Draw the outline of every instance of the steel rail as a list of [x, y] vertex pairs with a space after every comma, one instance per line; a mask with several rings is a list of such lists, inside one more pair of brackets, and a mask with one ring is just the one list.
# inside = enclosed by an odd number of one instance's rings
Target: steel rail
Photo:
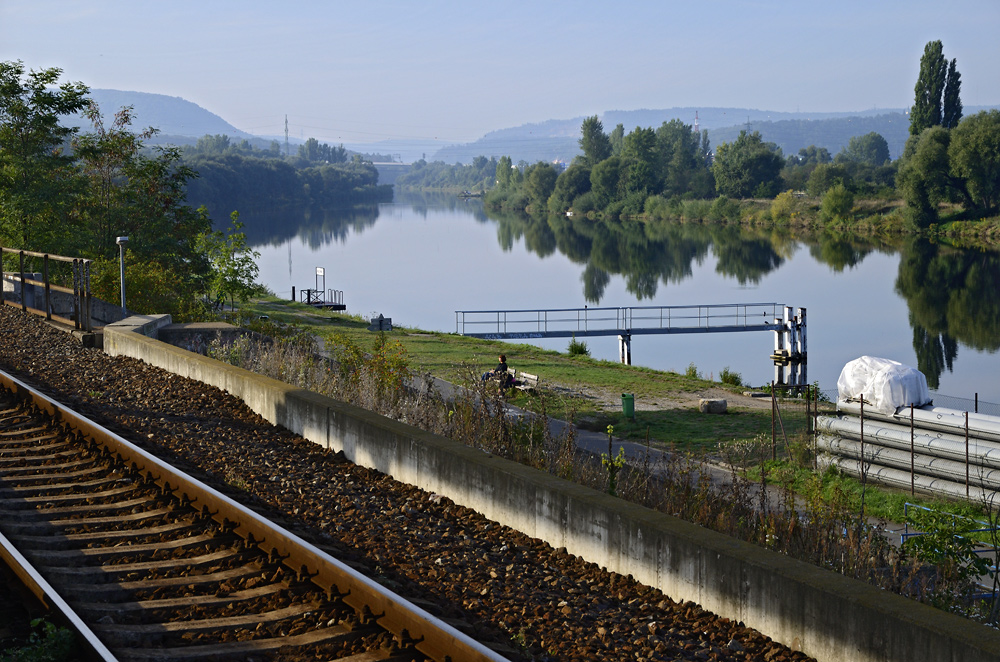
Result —
[[506, 662], [505, 658], [422, 609], [390, 591], [292, 533], [273, 524], [237, 502], [167, 464], [123, 438], [49, 398], [10, 375], [0, 371], [0, 386], [21, 400], [32, 404], [60, 425], [112, 454], [166, 491], [200, 509], [218, 523], [227, 527], [267, 554], [277, 555], [285, 565], [324, 590], [332, 598], [339, 598], [358, 612], [372, 614], [376, 623], [394, 635], [400, 642], [411, 642], [418, 651], [435, 661], [456, 660]]
[[48, 609], [58, 614], [58, 620], [76, 632], [83, 641], [87, 649], [85, 658], [110, 662], [114, 662], [118, 660], [75, 611], [21, 553], [17, 549], [10, 540], [0, 533], [0, 561], [6, 564], [30, 592]]

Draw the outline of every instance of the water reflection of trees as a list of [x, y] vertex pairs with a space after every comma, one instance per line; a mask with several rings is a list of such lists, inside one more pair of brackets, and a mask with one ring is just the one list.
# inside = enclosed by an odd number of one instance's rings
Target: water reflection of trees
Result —
[[438, 192], [403, 191], [395, 194], [393, 202], [398, 205], [407, 206], [415, 213], [425, 219], [431, 209], [437, 211], [443, 209], [453, 212], [458, 211], [470, 214], [478, 223], [487, 223], [489, 219], [484, 211], [481, 199], [473, 198], [463, 198], [453, 194]]
[[519, 214], [493, 214], [489, 216], [498, 222], [498, 242], [504, 250], [511, 250], [517, 241], [523, 240], [526, 248], [544, 258], [556, 250], [584, 268], [581, 277], [585, 299], [591, 303], [599, 304], [612, 275], [622, 275], [629, 292], [641, 300], [653, 298], [660, 286], [680, 282], [692, 276], [694, 265], [702, 262], [711, 250], [717, 261], [716, 269], [721, 274], [735, 278], [741, 284], [758, 283], [764, 275], [778, 268], [798, 244], [788, 236], [741, 227], [663, 222], [626, 221], [609, 223], [584, 218], [559, 216], [527, 216]]
[[[300, 238], [306, 245], [315, 250], [335, 241], [343, 243], [351, 233], [358, 234], [374, 225], [380, 214], [380, 204], [365, 204], [346, 207], [330, 207], [278, 206], [267, 208], [240, 209], [240, 219], [243, 223], [248, 243], [252, 246], [279, 246], [294, 238]], [[489, 222], [480, 200], [466, 200], [453, 195], [427, 193], [408, 193], [396, 197], [395, 204], [410, 208], [416, 214], [425, 218], [430, 210], [445, 209], [467, 213], [481, 223]], [[213, 219], [229, 219], [229, 212], [221, 209], [209, 211]], [[219, 220], [219, 226], [226, 225]]]
[[811, 245], [809, 249], [814, 259], [830, 267], [837, 272], [843, 272], [845, 268], [853, 268], [861, 263], [866, 256], [875, 249], [867, 245], [860, 245], [856, 242], [842, 238], [826, 236], [824, 240]]
[[748, 236], [737, 227], [731, 226], [720, 226], [713, 234], [713, 253], [717, 259], [716, 272], [728, 276], [736, 278], [740, 285], [758, 284], [763, 276], [780, 267], [784, 262], [784, 258], [778, 253], [769, 237]]
[[[347, 208], [332, 208], [284, 206], [265, 209], [240, 209], [240, 220], [244, 225], [243, 229], [251, 246], [280, 246], [295, 238], [300, 238], [306, 245], [315, 250], [335, 241], [343, 242], [352, 233], [357, 234], [374, 225], [379, 215], [378, 205], [361, 205]], [[212, 218], [221, 218], [213, 213]]]
[[1000, 279], [1000, 254], [994, 251], [963, 250], [932, 244], [925, 240], [913, 240], [903, 247], [895, 288], [897, 292], [907, 300], [918, 367], [926, 375], [930, 388], [937, 388], [941, 374], [946, 369], [950, 371], [957, 356], [958, 342], [980, 351], [994, 352], [1000, 349], [1000, 299], [996, 294]]

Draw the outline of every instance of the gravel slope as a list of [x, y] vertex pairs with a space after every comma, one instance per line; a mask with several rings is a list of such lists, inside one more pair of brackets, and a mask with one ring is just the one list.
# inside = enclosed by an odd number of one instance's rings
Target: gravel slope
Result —
[[82, 348], [74, 338], [10, 307], [0, 305], [0, 366], [162, 457], [167, 457], [431, 611], [486, 642], [493, 642], [514, 660], [761, 660], [785, 662], [811, 659], [734, 622], [705, 611], [693, 603], [676, 603], [657, 591], [492, 522], [438, 495], [426, 493], [345, 461], [339, 456], [267, 423], [229, 394], [133, 360]]

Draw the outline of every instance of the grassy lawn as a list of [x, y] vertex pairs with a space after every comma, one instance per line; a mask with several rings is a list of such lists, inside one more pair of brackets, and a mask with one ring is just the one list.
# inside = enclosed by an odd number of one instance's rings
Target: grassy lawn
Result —
[[[387, 336], [405, 347], [413, 372], [430, 374], [460, 385], [495, 366], [498, 354], [506, 353], [511, 367], [541, 376], [546, 413], [559, 417], [585, 421], [585, 425], [603, 430], [608, 423], [616, 425], [616, 434], [633, 440], [645, 440], [648, 427], [650, 439], [664, 445], [675, 445], [691, 451], [714, 451], [720, 441], [753, 436], [770, 428], [770, 412], [732, 410], [726, 415], [705, 415], [695, 410], [673, 409], [668, 406], [656, 411], [638, 411], [634, 422], [622, 419], [620, 403], [611, 411], [607, 411], [583, 392], [592, 389], [611, 394], [633, 393], [637, 402], [652, 403], [664, 402], [711, 388], [727, 388], [721, 384], [683, 375], [538, 348], [532, 345], [507, 343], [470, 338], [455, 334], [396, 327]], [[315, 309], [302, 304], [265, 297], [248, 303], [243, 310], [255, 317], [265, 315], [273, 322], [292, 324], [313, 334], [328, 338], [341, 335], [363, 347], [370, 347], [376, 334], [367, 330], [368, 322], [355, 316]], [[518, 393], [511, 396], [511, 404], [535, 410], [544, 404], [536, 397]]]
[[736, 439], [752, 438], [760, 434], [771, 435], [771, 409], [750, 409], [732, 408], [724, 415], [705, 415], [693, 407], [682, 409], [667, 409], [652, 411], [636, 411], [634, 419], [627, 418], [619, 411], [601, 416], [594, 423], [586, 422], [583, 427], [596, 430], [604, 430], [608, 424], [613, 425], [615, 435], [632, 441], [643, 442], [648, 438], [652, 446], [659, 448], [673, 447], [699, 455], [717, 455], [720, 445]]

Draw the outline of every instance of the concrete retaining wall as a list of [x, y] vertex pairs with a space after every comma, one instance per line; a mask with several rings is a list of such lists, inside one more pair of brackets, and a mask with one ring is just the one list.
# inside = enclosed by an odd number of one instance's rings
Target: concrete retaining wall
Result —
[[155, 318], [131, 319], [105, 329], [104, 348], [109, 354], [133, 356], [172, 372], [227, 390], [269, 420], [326, 447], [343, 451], [353, 462], [388, 474], [399, 480], [445, 496], [488, 517], [618, 573], [628, 574], [678, 600], [691, 600], [720, 615], [742, 622], [777, 640], [826, 662], [941, 660], [960, 662], [1000, 659], [1000, 632], [897, 596], [871, 586], [591, 490], [311, 392], [305, 391], [183, 350], [131, 331], [129, 323], [148, 334], [164, 322]]
[[217, 340], [224, 345], [234, 342], [239, 337], [244, 335], [248, 332], [227, 323], [217, 322], [210, 323], [198, 323], [170, 324], [157, 329], [157, 339], [188, 351], [200, 354], [206, 354], [211, 344]]

